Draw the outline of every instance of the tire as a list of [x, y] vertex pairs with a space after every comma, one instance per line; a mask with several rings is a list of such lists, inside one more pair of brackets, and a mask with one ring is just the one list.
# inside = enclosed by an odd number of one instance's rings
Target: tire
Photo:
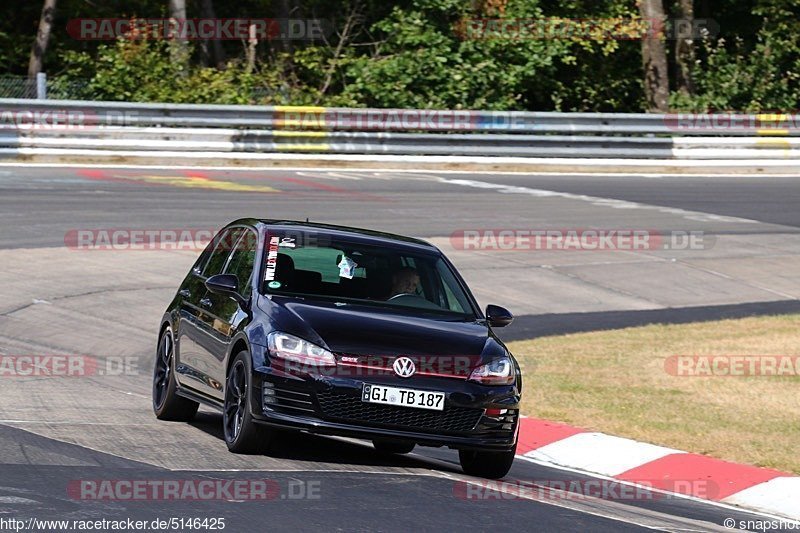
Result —
[[402, 441], [380, 440], [373, 440], [372, 443], [377, 452], [387, 454], [406, 454], [411, 452], [415, 447], [415, 443]]
[[512, 450], [501, 452], [492, 452], [465, 450], [459, 450], [459, 457], [462, 468], [465, 473], [472, 476], [493, 479], [499, 479], [507, 475], [513, 463], [516, 450], [516, 444]]
[[246, 350], [237, 354], [230, 366], [226, 379], [223, 413], [223, 431], [226, 444], [230, 452], [241, 454], [253, 454], [262, 453], [268, 449], [274, 439], [274, 434], [269, 429], [254, 422], [251, 412], [252, 405], [251, 384], [252, 377], [251, 372], [250, 355]]
[[156, 359], [154, 367], [152, 395], [153, 410], [157, 418], [161, 420], [180, 421], [189, 421], [193, 419], [199, 407], [198, 403], [179, 396], [176, 391], [177, 383], [175, 376], [175, 344], [172, 329], [168, 326], [160, 337], [156, 352]]

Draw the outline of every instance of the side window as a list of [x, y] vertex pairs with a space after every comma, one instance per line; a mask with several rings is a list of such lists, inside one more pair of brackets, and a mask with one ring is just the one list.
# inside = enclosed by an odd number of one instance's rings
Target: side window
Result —
[[244, 228], [233, 228], [218, 235], [215, 241], [215, 247], [203, 272], [203, 277], [209, 277], [221, 273], [231, 253], [234, 244], [239, 238], [244, 230]]
[[450, 309], [452, 311], [463, 313], [465, 312], [463, 307], [456, 297], [448, 284], [444, 284], [444, 288], [446, 296], [447, 302], [446, 308]]
[[246, 296], [250, 293], [253, 273], [256, 256], [257, 242], [257, 234], [251, 230], [246, 230], [237, 243], [225, 270], [225, 274], [233, 274], [237, 276], [239, 282], [240, 294]]
[[206, 264], [213, 250], [215, 243], [211, 240], [198, 258], [192, 269], [193, 274], [201, 275]]
[[452, 288], [458, 286], [458, 282], [453, 274], [441, 259], [437, 261], [435, 268], [441, 278], [447, 300], [447, 308], [452, 311], [465, 313], [470, 307], [465, 295], [460, 291], [457, 293], [461, 296], [456, 296], [456, 292]]

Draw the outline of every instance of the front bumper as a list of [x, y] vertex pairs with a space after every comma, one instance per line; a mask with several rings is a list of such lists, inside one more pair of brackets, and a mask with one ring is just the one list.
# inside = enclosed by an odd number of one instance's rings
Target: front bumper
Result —
[[[404, 379], [389, 375], [354, 378], [317, 375], [293, 375], [268, 367], [260, 367], [254, 371], [251, 404], [253, 408], [253, 418], [260, 423], [315, 433], [367, 439], [387, 439], [408, 441], [427, 446], [444, 446], [461, 449], [503, 451], [512, 449], [516, 443], [518, 424], [520, 394], [515, 386], [488, 386], [452, 378], [425, 377]], [[441, 411], [367, 403], [360, 401], [364, 382], [372, 384], [445, 392], [445, 409]], [[485, 414], [487, 409], [501, 409], [497, 416]]]

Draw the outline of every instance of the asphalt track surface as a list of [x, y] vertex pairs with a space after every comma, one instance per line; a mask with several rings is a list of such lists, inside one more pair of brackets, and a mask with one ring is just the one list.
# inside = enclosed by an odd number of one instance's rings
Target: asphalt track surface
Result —
[[[235, 456], [227, 452], [220, 434], [220, 416], [203, 410], [193, 424], [156, 422], [149, 405], [150, 372], [158, 318], [196, 255], [196, 251], [73, 251], [64, 244], [70, 230], [113, 228], [148, 229], [217, 228], [241, 216], [301, 219], [373, 228], [427, 238], [441, 246], [468, 279], [480, 302], [507, 305], [519, 318], [501, 334], [505, 339], [660, 322], [677, 322], [797, 311], [800, 294], [800, 188], [795, 177], [648, 177], [504, 175], [438, 173], [125, 169], [25, 168], [3, 166], [0, 170], [0, 262], [5, 279], [0, 294], [0, 354], [83, 354], [104, 362], [124, 357], [132, 366], [120, 375], [98, 374], [72, 378], [4, 378], [0, 390], [0, 518], [85, 519], [225, 518], [228, 531], [283, 529], [405, 530], [507, 529], [552, 531], [719, 530], [725, 518], [758, 520], [758, 516], [701, 502], [661, 495], [621, 500], [558, 497], [463, 499], [460, 487], [475, 480], [461, 474], [454, 451], [419, 448], [409, 457], [382, 456], [362, 442], [289, 434], [270, 456]], [[650, 250], [643, 252], [465, 251], [452, 247], [451, 233], [468, 228], [617, 228], [704, 232], [707, 246], [700, 250]], [[96, 501], [81, 499], [68, 490], [78, 480], [268, 480], [280, 489], [271, 501]], [[529, 483], [590, 480], [581, 474], [518, 460], [508, 478]]]

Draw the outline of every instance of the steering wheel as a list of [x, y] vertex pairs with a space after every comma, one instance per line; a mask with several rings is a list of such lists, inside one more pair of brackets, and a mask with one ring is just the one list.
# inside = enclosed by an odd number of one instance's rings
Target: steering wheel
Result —
[[420, 299], [421, 297], [415, 294], [409, 293], [400, 293], [390, 297], [387, 301], [390, 301], [402, 298], [411, 298]]
[[428, 300], [424, 297], [420, 295], [408, 293], [401, 293], [391, 297], [386, 301], [392, 301], [404, 304], [413, 307], [423, 309], [428, 309], [441, 310], [441, 307]]

